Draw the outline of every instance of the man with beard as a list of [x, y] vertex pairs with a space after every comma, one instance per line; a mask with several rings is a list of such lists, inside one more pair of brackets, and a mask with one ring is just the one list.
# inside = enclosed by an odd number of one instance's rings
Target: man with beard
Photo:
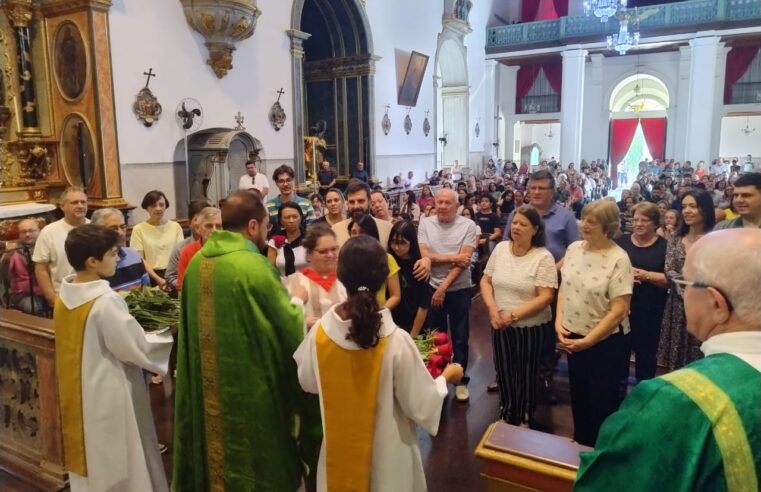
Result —
[[174, 455], [172, 489], [177, 492], [220, 490], [261, 490], [296, 491], [302, 479], [303, 463], [314, 471], [321, 439], [319, 412], [309, 404], [298, 383], [295, 361], [291, 358], [304, 335], [303, 304], [307, 297], [304, 287], [294, 286], [291, 300], [273, 266], [259, 251], [265, 244], [268, 222], [267, 211], [259, 198], [246, 191], [236, 191], [227, 197], [221, 209], [224, 231], [214, 231], [188, 265], [182, 286], [174, 428]]
[[[339, 245], [342, 245], [350, 238], [349, 225], [352, 221], [355, 213], [370, 214], [371, 190], [368, 184], [353, 178], [349, 183], [346, 190], [347, 219], [337, 223], [331, 227], [336, 234], [336, 238]], [[381, 219], [377, 217], [373, 217], [378, 229], [380, 241], [385, 250], [387, 247], [388, 241], [392, 225], [390, 221]]]

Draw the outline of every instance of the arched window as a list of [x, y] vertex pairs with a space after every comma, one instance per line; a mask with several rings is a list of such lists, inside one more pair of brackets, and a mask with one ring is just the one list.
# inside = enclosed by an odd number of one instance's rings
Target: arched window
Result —
[[611, 95], [610, 104], [610, 111], [614, 113], [625, 112], [629, 112], [662, 111], [668, 109], [670, 102], [668, 90], [663, 82], [653, 76], [646, 74], [636, 74], [625, 79], [618, 84]]

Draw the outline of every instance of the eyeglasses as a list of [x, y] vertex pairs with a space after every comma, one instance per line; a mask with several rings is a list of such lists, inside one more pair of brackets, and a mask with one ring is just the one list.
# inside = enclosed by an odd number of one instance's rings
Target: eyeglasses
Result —
[[287, 184], [293, 182], [293, 178], [289, 178], [291, 177], [284, 179], [278, 179], [276, 182], [279, 184]]
[[699, 288], [712, 288], [721, 294], [724, 298], [727, 304], [729, 311], [733, 312], [733, 306], [729, 298], [722, 290], [718, 288], [699, 281], [686, 281], [682, 275], [670, 279], [674, 284], [677, 293], [680, 297], [684, 296], [685, 289], [688, 287]]
[[532, 186], [528, 188], [531, 191], [547, 191], [552, 189], [551, 187], [537, 186]]

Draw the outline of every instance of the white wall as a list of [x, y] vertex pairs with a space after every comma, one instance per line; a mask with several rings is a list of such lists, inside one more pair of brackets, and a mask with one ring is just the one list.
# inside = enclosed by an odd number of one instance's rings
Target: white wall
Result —
[[[742, 116], [726, 117], [722, 118], [719, 155], [730, 159], [736, 157], [742, 162], [747, 154], [751, 154], [755, 157], [761, 156], [761, 115], [747, 117]], [[741, 129], [745, 127], [747, 123], [750, 128], [756, 128], [755, 132], [746, 135], [742, 133]]]
[[[218, 79], [206, 62], [208, 56], [203, 37], [191, 29], [185, 18], [179, 1], [115, 0], [110, 12], [111, 45], [118, 138], [124, 197], [130, 204], [139, 204], [145, 192], [157, 188], [165, 191], [173, 205], [168, 214], [174, 216], [174, 204], [184, 200], [174, 189], [174, 169], [183, 170], [175, 162], [175, 146], [183, 134], [174, 121], [175, 106], [184, 97], [194, 97], [204, 107], [203, 128], [235, 126], [234, 116], [239, 111], [245, 116], [245, 128], [264, 145], [264, 167], [267, 174], [280, 163], [293, 164], [293, 120], [290, 42], [285, 30], [290, 29], [292, 0], [258, 0], [263, 12], [252, 37], [237, 44], [232, 69], [223, 79]], [[438, 34], [441, 30], [443, 2], [389, 0], [368, 2], [366, 8], [371, 27], [375, 54], [380, 57], [376, 64], [375, 87], [375, 130], [378, 176], [382, 182], [394, 175], [412, 170], [421, 180], [435, 165], [435, 132], [424, 135], [422, 125], [426, 109], [432, 128], [435, 124], [433, 85]], [[484, 36], [489, 7], [485, 2], [475, 2], [470, 17], [473, 32], [466, 37], [470, 92], [469, 132], [470, 148], [469, 165], [480, 166], [485, 145]], [[406, 108], [397, 105], [397, 76], [395, 54], [396, 49], [424, 53], [430, 57], [417, 105], [409, 114], [414, 124], [409, 136], [402, 130]], [[131, 110], [135, 96], [145, 83], [144, 73], [149, 67], [158, 75], [150, 81], [150, 87], [163, 107], [163, 114], [151, 128], [145, 128]], [[286, 125], [277, 133], [269, 124], [267, 114], [281, 87], [286, 91], [280, 101], [287, 115]], [[384, 136], [380, 123], [386, 104], [390, 104], [391, 132]], [[479, 137], [475, 136], [474, 127], [478, 120], [482, 131]], [[139, 208], [134, 215], [136, 222], [145, 217]]]
[[[180, 2], [147, 0], [115, 0], [110, 12], [110, 35], [119, 150], [124, 198], [130, 203], [139, 205], [145, 192], [158, 188], [165, 191], [172, 204], [168, 215], [175, 216], [174, 205], [179, 201], [175, 192], [172, 172], [175, 147], [183, 134], [174, 121], [175, 107], [183, 97], [196, 98], [204, 108], [203, 128], [236, 126], [234, 117], [239, 110], [245, 117], [244, 125], [248, 132], [260, 140], [264, 147], [262, 158], [268, 162], [280, 160], [293, 163], [291, 83], [289, 40], [285, 32], [290, 26], [291, 2], [275, 1], [259, 1], [263, 12], [253, 36], [239, 43], [233, 57], [233, 68], [224, 79], [218, 79], [206, 62], [208, 55], [202, 36], [191, 29], [185, 19]], [[157, 76], [150, 81], [150, 87], [162, 105], [162, 116], [148, 129], [133, 115], [132, 106], [135, 96], [145, 83], [143, 73], [152, 67]], [[284, 127], [277, 133], [269, 124], [267, 114], [281, 87], [286, 91], [280, 101], [288, 118]], [[143, 210], [135, 209], [135, 222], [144, 218]]]

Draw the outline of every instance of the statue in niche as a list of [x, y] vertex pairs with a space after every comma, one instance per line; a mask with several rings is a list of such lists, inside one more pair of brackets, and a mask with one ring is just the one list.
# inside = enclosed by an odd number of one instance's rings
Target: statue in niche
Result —
[[310, 136], [304, 137], [304, 162], [306, 170], [306, 175], [308, 180], [315, 181], [317, 170], [326, 157], [327, 145], [324, 135], [328, 124], [325, 120], [319, 120], [310, 130]]
[[73, 100], [81, 96], [85, 87], [87, 72], [87, 64], [84, 43], [76, 25], [71, 22], [64, 22], [56, 33], [55, 44], [55, 72], [59, 88], [64, 97]]

